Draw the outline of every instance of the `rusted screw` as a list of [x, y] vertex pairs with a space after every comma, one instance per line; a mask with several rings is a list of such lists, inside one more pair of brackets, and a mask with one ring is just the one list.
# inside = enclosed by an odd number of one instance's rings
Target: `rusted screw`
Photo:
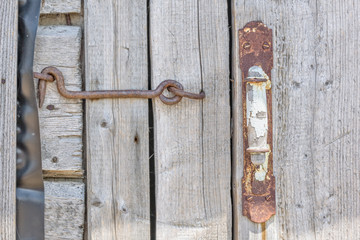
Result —
[[271, 198], [271, 196], [266, 196], [265, 199], [267, 201], [269, 201]]
[[54, 105], [48, 105], [46, 108], [49, 110], [54, 110], [55, 109]]
[[249, 42], [246, 42], [243, 46], [244, 49], [246, 50], [250, 49], [251, 46]]
[[250, 196], [246, 197], [247, 202], [248, 201], [250, 201], [254, 198], [251, 196]]
[[264, 42], [262, 48], [265, 50], [270, 48], [270, 44], [268, 42]]
[[53, 163], [57, 163], [58, 162], [58, 158], [57, 157], [53, 157], [52, 160]]

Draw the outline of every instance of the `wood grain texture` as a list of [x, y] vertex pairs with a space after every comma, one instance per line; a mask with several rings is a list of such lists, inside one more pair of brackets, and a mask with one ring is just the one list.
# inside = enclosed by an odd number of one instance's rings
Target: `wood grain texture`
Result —
[[360, 77], [359, 60], [360, 56], [359, 45], [360, 33], [359, 20], [360, 2], [352, 1], [318, 0], [316, 7], [315, 32], [315, 56], [316, 66], [315, 85], [313, 91], [315, 95], [315, 100], [313, 104], [314, 117], [314, 123], [312, 135], [314, 172], [315, 176], [315, 194], [314, 215], [316, 238], [329, 240], [342, 239], [347, 240], [360, 239], [360, 178], [359, 171], [360, 165], [359, 161], [360, 147]]
[[16, 182], [16, 98], [17, 94], [16, 90], [17, 74], [17, 1], [0, 1], [0, 17], [1, 15], [0, 34], [0, 83], [0, 207], [0, 240], [11, 240], [16, 238], [15, 230], [16, 206], [15, 194]]
[[43, 14], [49, 14], [68, 13], [81, 13], [81, 0], [42, 0], [42, 4], [40, 13]]
[[[82, 157], [83, 145], [82, 141], [83, 121], [83, 109], [81, 100], [67, 99], [61, 96], [58, 92], [55, 82], [47, 84], [47, 91], [43, 107], [39, 111], [39, 117], [41, 133], [42, 155], [43, 170], [75, 170], [79, 171], [83, 170], [83, 162]], [[73, 26], [39, 26], [35, 47], [34, 71], [41, 72], [42, 69], [48, 66], [53, 66], [58, 68], [64, 75], [67, 88], [73, 90], [81, 90], [82, 82], [80, 64], [81, 40], [81, 28]]]
[[152, 0], [150, 6], [150, 28], [152, 87], [156, 86], [165, 79], [173, 79], [179, 81], [187, 91], [198, 92], [202, 89], [206, 92], [206, 99], [202, 101], [183, 99], [179, 104], [172, 106], [164, 105], [158, 98], [154, 102], [154, 121], [156, 192], [156, 239], [231, 239], [230, 164], [230, 115], [229, 92], [229, 38], [227, 12], [227, 5], [225, 1], [212, 1], [198, 0], [184, 1]]
[[[149, 157], [148, 99], [108, 99], [100, 100], [86, 101], [87, 141], [87, 218], [88, 224], [87, 239], [150, 239]], [[86, 90], [105, 89], [148, 89], [147, 41], [147, 5], [145, 0], [127, 1], [128, 0], [114, 1], [108, 0], [104, 1], [88, 0], [85, 4], [85, 50]]]
[[83, 238], [85, 213], [85, 184], [77, 181], [52, 180], [52, 181], [44, 181], [45, 189], [45, 240], [82, 240]]

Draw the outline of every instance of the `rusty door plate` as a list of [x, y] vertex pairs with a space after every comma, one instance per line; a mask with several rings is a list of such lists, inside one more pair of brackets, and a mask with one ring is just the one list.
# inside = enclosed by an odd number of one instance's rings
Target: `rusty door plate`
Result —
[[271, 70], [273, 66], [272, 34], [272, 30], [268, 28], [261, 22], [254, 21], [246, 24], [244, 28], [239, 30], [240, 62], [240, 67], [242, 71], [243, 132], [244, 152], [244, 169], [242, 181], [242, 197], [243, 215], [248, 217], [252, 221], [256, 223], [262, 223], [267, 221], [271, 216], [275, 215], [276, 206], [275, 197], [275, 178], [273, 175], [272, 113], [271, 76]]

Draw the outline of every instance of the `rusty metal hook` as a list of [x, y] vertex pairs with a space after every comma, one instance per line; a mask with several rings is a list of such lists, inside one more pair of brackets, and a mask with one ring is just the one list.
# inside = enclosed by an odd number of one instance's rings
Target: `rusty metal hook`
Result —
[[[114, 98], [146, 98], [146, 99], [159, 97], [162, 102], [168, 105], [172, 105], [180, 102], [183, 97], [191, 99], [204, 99], [206, 94], [202, 91], [198, 94], [187, 92], [183, 90], [183, 86], [178, 82], [174, 80], [166, 80], [160, 83], [156, 89], [152, 90], [109, 90], [87, 91], [70, 91], [66, 89], [63, 75], [60, 70], [54, 67], [45, 67], [41, 73], [34, 72], [34, 78], [39, 79], [38, 91], [39, 105], [40, 109], [44, 102], [45, 97], [46, 93], [46, 82], [48, 81], [52, 82], [56, 80], [57, 89], [62, 96], [66, 98], [75, 99], [91, 99]], [[163, 93], [165, 89], [174, 94], [174, 97], [166, 97]]]

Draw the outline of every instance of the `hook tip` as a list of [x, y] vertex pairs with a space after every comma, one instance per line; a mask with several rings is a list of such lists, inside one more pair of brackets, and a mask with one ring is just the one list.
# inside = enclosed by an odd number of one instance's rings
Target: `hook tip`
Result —
[[46, 90], [46, 81], [42, 80], [39, 80], [38, 90], [38, 94], [39, 108], [41, 108], [43, 106], [45, 98]]

